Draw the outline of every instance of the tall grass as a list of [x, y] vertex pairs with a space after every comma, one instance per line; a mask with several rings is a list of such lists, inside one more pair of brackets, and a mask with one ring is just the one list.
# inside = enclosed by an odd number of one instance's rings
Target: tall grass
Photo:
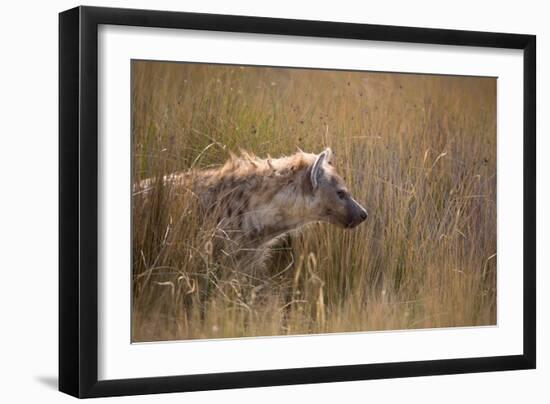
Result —
[[229, 261], [221, 263], [213, 250], [211, 222], [195, 213], [193, 201], [160, 184], [147, 202], [138, 195], [133, 197], [133, 291], [132, 336], [134, 341], [164, 340], [486, 325], [496, 324], [496, 79], [482, 78], [204, 65], [133, 61], [132, 101], [133, 179], [158, 178], [175, 171], [218, 166], [241, 147], [260, 156], [290, 155], [299, 149], [318, 153], [327, 145], [335, 151], [334, 163], [355, 197], [369, 212], [368, 220], [354, 230], [342, 230], [327, 224], [314, 224], [282, 241], [275, 249], [265, 279], [239, 276]]

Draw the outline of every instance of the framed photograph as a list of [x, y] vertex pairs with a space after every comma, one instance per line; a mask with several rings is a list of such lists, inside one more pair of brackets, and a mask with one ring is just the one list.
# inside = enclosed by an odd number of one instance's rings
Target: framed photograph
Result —
[[60, 149], [59, 390], [79, 398], [524, 369], [536, 368], [535, 291], [535, 36], [526, 35], [174, 12], [80, 7], [59, 14]]

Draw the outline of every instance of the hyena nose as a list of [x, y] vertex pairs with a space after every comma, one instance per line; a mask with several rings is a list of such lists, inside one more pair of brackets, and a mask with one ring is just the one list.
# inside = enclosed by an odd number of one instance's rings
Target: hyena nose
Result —
[[363, 220], [365, 220], [366, 219], [368, 215], [366, 210], [362, 210], [360, 214], [360, 218]]

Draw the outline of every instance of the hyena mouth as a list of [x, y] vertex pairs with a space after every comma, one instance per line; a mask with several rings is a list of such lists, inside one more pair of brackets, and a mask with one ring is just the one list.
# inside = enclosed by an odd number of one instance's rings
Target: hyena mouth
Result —
[[350, 229], [357, 227], [362, 221], [351, 221], [353, 222], [348, 222], [345, 227], [345, 228]]

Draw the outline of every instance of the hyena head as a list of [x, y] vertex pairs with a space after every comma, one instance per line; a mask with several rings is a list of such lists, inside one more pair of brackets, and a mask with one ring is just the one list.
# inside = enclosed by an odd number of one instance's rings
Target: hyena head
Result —
[[331, 164], [332, 154], [331, 148], [327, 148], [315, 158], [314, 162], [310, 167], [305, 180], [308, 181], [312, 197], [309, 206], [312, 211], [312, 216], [317, 220], [331, 223], [344, 228], [352, 228], [363, 222], [367, 217], [367, 212], [352, 196], [348, 190], [343, 180], [337, 173], [335, 167]]

